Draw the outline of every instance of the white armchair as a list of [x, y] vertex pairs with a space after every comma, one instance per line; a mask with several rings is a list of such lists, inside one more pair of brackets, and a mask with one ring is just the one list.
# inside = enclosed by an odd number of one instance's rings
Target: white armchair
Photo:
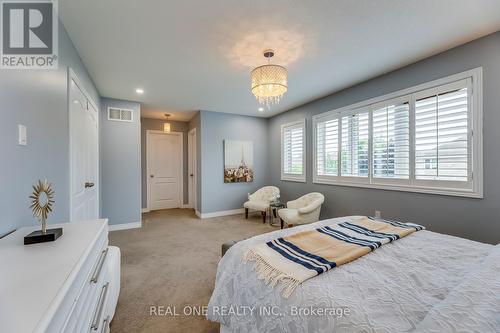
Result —
[[244, 203], [245, 213], [245, 218], [248, 219], [248, 213], [250, 209], [253, 210], [260, 211], [263, 218], [263, 223], [267, 222], [266, 221], [267, 212], [270, 207], [270, 203], [278, 197], [280, 193], [279, 188], [272, 186], [267, 186], [258, 190], [252, 194], [248, 194], [248, 201]]
[[301, 197], [295, 200], [287, 202], [287, 208], [281, 209], [278, 212], [281, 222], [281, 228], [283, 228], [285, 223], [289, 226], [312, 223], [318, 221], [320, 213], [322, 203], [324, 202], [324, 197], [321, 193], [313, 192]]

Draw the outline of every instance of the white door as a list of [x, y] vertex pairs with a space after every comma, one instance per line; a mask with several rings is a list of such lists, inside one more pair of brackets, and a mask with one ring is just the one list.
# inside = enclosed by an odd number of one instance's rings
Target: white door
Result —
[[182, 182], [182, 133], [168, 133], [147, 131], [147, 163], [148, 185], [148, 194], [149, 209], [153, 210], [173, 208], [177, 208], [181, 206]]
[[188, 132], [188, 188], [189, 206], [196, 210], [197, 208], [197, 179], [196, 174], [197, 170], [196, 153], [197, 155], [196, 148], [196, 141], [197, 143], [196, 134], [196, 130], [195, 128]]
[[71, 184], [70, 189], [71, 201], [70, 218], [72, 222], [86, 220], [99, 219], [98, 180], [98, 112], [72, 78], [70, 81], [70, 104], [69, 108], [70, 116], [70, 172]]

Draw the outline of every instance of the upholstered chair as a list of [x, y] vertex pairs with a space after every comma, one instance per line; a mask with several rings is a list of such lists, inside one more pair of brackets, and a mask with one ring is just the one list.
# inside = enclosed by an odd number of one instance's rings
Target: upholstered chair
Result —
[[270, 208], [270, 203], [275, 200], [279, 196], [280, 192], [278, 187], [272, 186], [267, 186], [258, 190], [252, 194], [248, 194], [248, 201], [244, 203], [245, 213], [245, 218], [248, 219], [249, 210], [260, 211], [263, 218], [263, 223], [265, 223], [267, 214]]
[[312, 223], [318, 221], [322, 204], [324, 201], [324, 197], [321, 193], [313, 192], [292, 201], [287, 202], [287, 208], [280, 209], [278, 213], [281, 223], [281, 228], [283, 228], [285, 223], [290, 227], [297, 225]]

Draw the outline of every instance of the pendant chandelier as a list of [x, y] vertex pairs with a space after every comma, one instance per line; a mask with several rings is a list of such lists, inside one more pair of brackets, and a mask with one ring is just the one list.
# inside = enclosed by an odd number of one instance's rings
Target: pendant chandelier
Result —
[[171, 125], [168, 121], [168, 119], [170, 116], [170, 114], [165, 114], [166, 120], [168, 122], [163, 123], [163, 132], [168, 133], [172, 132], [171, 131]]
[[251, 71], [251, 89], [253, 94], [261, 105], [265, 106], [269, 109], [271, 105], [278, 104], [283, 96], [287, 91], [287, 70], [285, 67], [271, 64], [270, 61], [274, 54], [274, 50], [265, 50], [263, 54], [268, 61], [268, 64], [257, 67]]

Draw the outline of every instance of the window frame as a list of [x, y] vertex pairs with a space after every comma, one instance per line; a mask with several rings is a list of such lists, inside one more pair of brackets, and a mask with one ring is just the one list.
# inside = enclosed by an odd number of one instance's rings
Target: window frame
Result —
[[361, 107], [347, 112], [343, 112], [339, 114], [339, 137], [338, 142], [339, 146], [338, 153], [338, 168], [337, 175], [338, 179], [345, 179], [353, 183], [364, 183], [370, 176], [370, 166], [368, 168], [368, 175], [366, 176], [355, 175], [343, 176], [342, 173], [342, 162], [341, 158], [342, 154], [342, 122], [344, 117], [353, 116], [359, 114], [367, 113], [368, 117], [368, 163], [370, 164], [370, 156], [371, 152], [370, 148], [371, 134], [370, 128], [371, 124], [370, 115], [370, 111], [368, 107]]
[[[306, 182], [306, 135], [306, 118], [300, 120], [284, 124], [281, 125], [281, 143], [280, 147], [281, 153], [280, 165], [281, 173], [281, 180], [283, 181]], [[284, 170], [284, 155], [285, 151], [284, 146], [284, 133], [287, 128], [293, 128], [296, 127], [301, 127], [302, 129], [302, 174], [296, 174], [286, 173]]]
[[[476, 198], [483, 198], [483, 106], [482, 83], [482, 66], [474, 69], [428, 82], [330, 111], [316, 115], [312, 117], [313, 155], [313, 183], [401, 191]], [[468, 166], [469, 180], [465, 182], [438, 180], [417, 180], [415, 176], [415, 105], [416, 99], [425, 94], [439, 92], [464, 80], [469, 80], [468, 91], [468, 118], [470, 126], [468, 133]], [[369, 172], [368, 177], [352, 177], [342, 176], [339, 168], [337, 176], [318, 175], [317, 162], [317, 129], [318, 123], [334, 119], [339, 119], [339, 167], [341, 163], [340, 156], [341, 146], [341, 120], [343, 116], [364, 112], [367, 109], [369, 113]], [[377, 178], [373, 176], [373, 130], [372, 126], [373, 116], [373, 111], [385, 105], [405, 101], [409, 102], [409, 179]]]
[[[412, 144], [412, 134], [413, 130], [412, 125], [412, 101], [410, 93], [405, 95], [385, 100], [371, 104], [368, 108], [370, 109], [370, 130], [369, 128], [370, 135], [369, 144], [370, 148], [369, 153], [370, 157], [369, 172], [369, 176], [371, 184], [383, 186], [388, 185], [406, 187], [412, 186], [411, 182], [412, 178], [413, 151]], [[409, 167], [409, 174], [408, 179], [400, 178], [391, 178], [375, 177], [373, 174], [373, 124], [373, 112], [381, 108], [391, 105], [403, 104], [408, 102], [409, 110], [409, 157], [408, 161]]]

